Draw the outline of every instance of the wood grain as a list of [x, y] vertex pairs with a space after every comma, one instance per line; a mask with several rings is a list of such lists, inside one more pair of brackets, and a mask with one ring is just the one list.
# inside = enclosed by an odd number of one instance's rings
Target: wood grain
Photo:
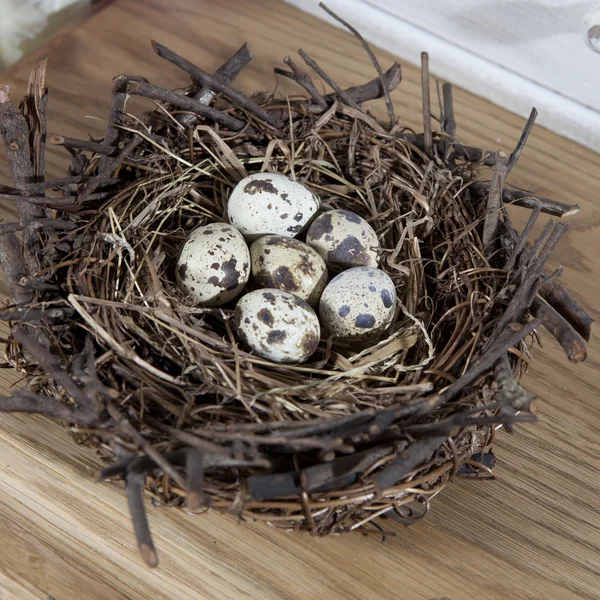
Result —
[[[535, 366], [525, 379], [525, 387], [540, 396], [541, 423], [519, 427], [513, 436], [500, 431], [495, 449], [499, 460], [496, 482], [458, 481], [433, 501], [431, 515], [409, 530], [390, 522], [387, 526], [395, 535], [382, 544], [380, 537], [345, 536], [319, 540], [275, 531], [260, 523], [239, 523], [233, 515], [190, 515], [178, 510], [150, 509], [149, 514], [161, 560], [159, 570], [149, 571], [137, 556], [122, 487], [91, 482], [99, 462], [91, 450], [78, 447], [61, 426], [43, 419], [9, 414], [0, 420], [0, 598], [110, 599], [127, 600], [166, 599], [353, 600], [380, 599], [532, 599], [575, 600], [600, 598], [600, 451], [598, 339], [592, 340], [587, 363], [569, 366], [559, 346], [543, 332], [544, 349], [536, 352]], [[302, 46], [345, 87], [374, 77], [371, 63], [353, 38], [277, 1], [117, 0], [12, 69], [3, 78], [20, 97], [31, 65], [40, 57], [49, 56], [49, 132], [76, 137], [101, 134], [108, 114], [112, 76], [120, 72], [145, 75], [156, 84], [169, 88], [186, 85], [186, 78], [153, 54], [148, 41], [154, 37], [211, 72], [245, 41], [250, 42], [255, 58], [236, 83], [243, 92], [274, 88], [273, 65]], [[597, 320], [600, 291], [600, 257], [597, 250], [600, 216], [597, 197], [600, 157], [536, 126], [510, 182], [546, 196], [582, 205], [581, 213], [570, 219], [572, 229], [560, 244], [553, 263], [565, 266], [564, 282]], [[524, 120], [457, 88], [454, 102], [460, 140], [510, 152], [522, 129]], [[392, 96], [397, 114], [409, 126], [420, 129], [420, 76], [415, 68], [405, 66], [403, 82]], [[68, 154], [56, 146], [48, 149], [48, 177], [63, 175]], [[16, 375], [0, 370], [2, 393], [16, 382]], [[7, 220], [15, 217], [12, 205], [3, 207], [0, 215]], [[391, 64], [392, 56], [376, 52], [385, 69]], [[5, 161], [0, 166], [3, 183], [8, 181]], [[381, 100], [376, 111], [384, 118], [385, 108]], [[517, 219], [523, 221], [527, 213], [519, 210]], [[135, 106], [151, 106], [135, 99]]]

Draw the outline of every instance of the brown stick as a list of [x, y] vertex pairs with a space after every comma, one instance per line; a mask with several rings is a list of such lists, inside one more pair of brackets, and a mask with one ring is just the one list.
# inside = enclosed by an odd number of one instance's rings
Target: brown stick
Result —
[[507, 174], [509, 173], [518, 160], [534, 125], [538, 113], [535, 107], [533, 107], [519, 140], [515, 148], [509, 158], [507, 168]]
[[[111, 107], [103, 141], [104, 145], [109, 146], [116, 146], [122, 131], [118, 126], [121, 122], [125, 109], [127, 98], [126, 82], [121, 79], [119, 75], [113, 79], [113, 87], [111, 99]], [[98, 166], [98, 172], [103, 171], [110, 161], [108, 156], [101, 156]]]
[[429, 56], [427, 52], [421, 52], [421, 76], [422, 98], [423, 129], [424, 133], [423, 135], [424, 151], [428, 156], [432, 156], [432, 131], [431, 116], [430, 93], [429, 68]]
[[90, 140], [83, 140], [60, 135], [52, 135], [49, 142], [53, 145], [58, 145], [73, 149], [89, 151], [98, 154], [109, 156], [113, 156], [118, 150], [118, 148], [114, 146], [110, 146], [103, 143], [94, 142]]
[[436, 403], [441, 406], [456, 397], [462, 390], [473, 382], [482, 374], [492, 368], [497, 361], [506, 351], [519, 343], [530, 333], [541, 325], [541, 319], [535, 319], [522, 326], [515, 323], [513, 329], [500, 336], [498, 340], [487, 349], [473, 365], [464, 374], [441, 393]]
[[[4, 143], [5, 151], [13, 185], [19, 189], [23, 184], [33, 182], [35, 177], [29, 145], [29, 130], [27, 122], [21, 113], [15, 107], [8, 92], [8, 87], [0, 88], [0, 134]], [[39, 249], [36, 243], [29, 235], [25, 241], [27, 246], [22, 259], [17, 259], [17, 255], [22, 253], [18, 240], [2, 239], [0, 251], [1, 260], [6, 274], [15, 272], [15, 268], [24, 275], [28, 272], [36, 272], [38, 268], [37, 256]], [[19, 199], [16, 204], [20, 219], [27, 220], [34, 219], [43, 215], [40, 209]], [[22, 301], [29, 301], [34, 295], [30, 292], [17, 291], [18, 282], [9, 280], [9, 285], [12, 293], [17, 293]], [[17, 265], [8, 265], [9, 261], [17, 260]]]
[[55, 229], [71, 230], [77, 227], [77, 226], [74, 222], [57, 219], [45, 218], [26, 221], [17, 221], [5, 224], [0, 224], [0, 235], [8, 233], [14, 233], [20, 231], [42, 229], [47, 227]]
[[276, 129], [280, 129], [282, 125], [281, 121], [272, 113], [263, 108], [244, 94], [238, 91], [233, 89], [207, 73], [189, 61], [158, 42], [152, 40], [152, 46], [155, 52], [162, 58], [167, 60], [187, 73], [194, 79], [200, 82], [205, 86], [213, 90], [222, 94], [240, 107], [257, 116], [265, 122]]
[[[252, 57], [248, 44], [244, 43], [232, 57], [214, 72], [213, 77], [220, 82], [224, 84], [228, 84], [232, 82], [248, 63], [251, 61]], [[192, 99], [201, 104], [208, 105], [215, 96], [215, 92], [206, 86], [204, 86], [192, 96]], [[197, 119], [197, 115], [187, 114], [180, 114], [175, 117], [178, 122], [189, 128]]]
[[350, 96], [330, 77], [327, 74], [316, 62], [301, 49], [299, 49], [298, 53], [305, 63], [317, 73], [334, 91], [340, 101], [353, 108], [360, 111], [361, 109], [355, 100]]
[[[353, 86], [344, 90], [346, 94], [354, 100], [357, 104], [361, 104], [367, 101], [377, 99], [383, 97], [384, 93], [384, 89], [380, 78], [378, 77], [362, 85], [357, 86]], [[402, 71], [400, 63], [395, 63], [383, 74], [386, 85], [386, 89], [391, 92], [402, 82]], [[328, 101], [335, 102], [335, 94], [329, 94], [324, 97]]]
[[140, 554], [148, 566], [152, 568], [158, 566], [158, 559], [152, 538], [149, 526], [144, 503], [144, 490], [146, 477], [146, 473], [133, 471], [128, 473], [125, 478], [125, 489], [131, 517]]
[[442, 90], [444, 110], [444, 120], [442, 124], [443, 131], [447, 134], [449, 141], [454, 139], [456, 134], [456, 123], [454, 114], [453, 99], [453, 91], [452, 84], [447, 82], [442, 85]]
[[358, 39], [370, 58], [377, 72], [383, 89], [386, 106], [390, 122], [390, 129], [395, 125], [395, 118], [392, 101], [390, 95], [383, 72], [379, 63], [369, 45], [358, 31], [351, 25], [340, 17], [330, 9], [321, 1], [318, 5], [331, 16], [345, 27]]
[[489, 166], [494, 166], [496, 162], [496, 153], [486, 150], [462, 145], [459, 143], [454, 144], [453, 152], [456, 158], [462, 160], [466, 160], [474, 162], [481, 162], [482, 165]]
[[0, 412], [5, 413], [19, 413], [38, 414], [63, 420], [76, 424], [88, 425], [88, 420], [80, 420], [80, 416], [67, 405], [53, 398], [39, 395], [24, 389], [19, 389], [9, 397], [0, 398]]
[[558, 280], [552, 279], [544, 282], [540, 289], [540, 294], [546, 301], [551, 306], [568, 321], [579, 334], [587, 341], [590, 339], [593, 320], [577, 303]]
[[327, 108], [327, 102], [323, 96], [318, 91], [309, 75], [298, 67], [289, 56], [284, 58], [283, 62], [291, 68], [292, 72], [290, 72], [277, 68], [273, 69], [277, 74], [281, 74], [294, 80], [308, 92], [313, 102], [323, 109]]
[[[66, 207], [74, 205], [71, 199], [47, 197], [45, 196], [28, 196], [21, 194], [16, 195], [14, 194], [6, 194], [0, 193], [0, 200], [8, 201], [25, 202], [30, 204], [33, 206], [46, 206], [59, 207], [64, 206]], [[28, 221], [39, 221], [44, 219], [36, 218], [32, 218]]]
[[[29, 144], [31, 156], [31, 166], [33, 173], [33, 180], [12, 181], [19, 188], [30, 181], [39, 182], [43, 181], [45, 168], [44, 155], [47, 131], [47, 117], [46, 112], [48, 93], [46, 81], [47, 77], [47, 60], [43, 60], [34, 68], [30, 72], [27, 94], [22, 100], [21, 110], [25, 118], [29, 135]], [[39, 266], [39, 256], [41, 249], [41, 238], [37, 232], [25, 231], [23, 235], [23, 250], [25, 262], [30, 274]], [[44, 216], [45, 212], [41, 206], [22, 207], [20, 218], [24, 220]]]
[[[542, 212], [553, 216], [562, 217], [567, 217], [576, 214], [580, 209], [579, 205], [559, 202], [548, 198], [513, 189], [504, 189], [502, 195], [502, 200], [504, 204], [511, 204], [530, 209], [534, 209], [538, 204]], [[482, 195], [488, 192], [491, 186], [489, 182], [476, 182], [470, 186], [473, 191]]]
[[52, 320], [59, 319], [63, 319], [73, 314], [74, 310], [69, 307], [56, 307], [52, 308], [16, 308], [5, 311], [0, 311], [0, 321], [30, 322], [42, 319], [47, 319]]
[[509, 361], [508, 356], [505, 352], [499, 359], [494, 368], [494, 377], [498, 387], [497, 396], [500, 396], [502, 402], [508, 403], [510, 407], [517, 411], [524, 410], [528, 412], [535, 412], [535, 396], [527, 392], [515, 381], [513, 372]]
[[58, 385], [62, 387], [77, 404], [80, 422], [85, 422], [91, 424], [97, 421], [96, 416], [102, 408], [96, 399], [87, 394], [74, 380], [61, 365], [59, 358], [55, 356], [44, 346], [31, 335], [29, 334], [24, 326], [18, 326], [12, 329], [12, 334], [15, 340], [20, 343], [27, 352], [29, 352], [38, 363], [41, 369], [50, 375]]
[[23, 100], [23, 105], [22, 109], [26, 118], [30, 134], [30, 143], [34, 176], [37, 182], [43, 181], [45, 168], [44, 159], [44, 153], [47, 131], [47, 117], [46, 112], [48, 95], [47, 84], [47, 59], [44, 59], [34, 68], [30, 72], [27, 94]]
[[541, 210], [539, 202], [530, 215], [528, 220], [515, 245], [510, 255], [505, 264], [504, 269], [510, 271], [514, 266], [518, 257], [519, 257], [525, 246], [528, 237], [540, 214]]
[[123, 76], [128, 79], [129, 83], [127, 88], [130, 95], [145, 97], [164, 102], [167, 102], [179, 108], [193, 112], [201, 116], [209, 119], [233, 131], [238, 131], [246, 127], [246, 123], [228, 114], [196, 101], [189, 97], [151, 84], [146, 80], [137, 77], [134, 79]]
[[492, 343], [495, 335], [499, 335], [510, 322], [522, 318], [529, 308], [539, 285], [541, 285], [542, 269], [550, 254], [562, 236], [568, 230], [568, 225], [563, 223], [557, 224], [548, 236], [552, 222], [550, 221], [544, 231], [539, 237], [533, 249], [527, 265], [523, 265], [524, 273], [520, 284], [502, 315], [498, 320], [494, 328], [494, 333], [488, 340], [484, 348]]
[[87, 182], [80, 194], [81, 202], [90, 201], [95, 190], [111, 178], [113, 172], [135, 149], [143, 140], [142, 136], [134, 135], [120, 152], [118, 156], [111, 158], [105, 157], [108, 159], [103, 168], [98, 170], [98, 174]]
[[[19, 189], [13, 188], [2, 188], [2, 193], [17, 194], [25, 192], [29, 194], [42, 193], [46, 190], [66, 186], [76, 185], [81, 183], [85, 183], [92, 178], [80, 175], [68, 176], [42, 182], [26, 184]], [[113, 185], [119, 183], [121, 179], [112, 179], [105, 183], [108, 185]]]
[[186, 459], [186, 480], [187, 502], [188, 508], [194, 511], [198, 510], [203, 506], [208, 506], [208, 498], [204, 491], [204, 453], [192, 448], [187, 450]]
[[28, 275], [23, 256], [20, 242], [15, 234], [5, 234], [0, 237], [0, 259], [7, 283], [10, 295], [17, 304], [27, 304], [32, 301], [34, 294], [29, 290], [21, 286], [20, 282], [27, 279]]
[[507, 157], [501, 150], [497, 153], [493, 179], [489, 189], [482, 241], [484, 248], [489, 250], [490, 245], [496, 236], [500, 210], [502, 206], [502, 191], [507, 170]]
[[389, 488], [396, 484], [412, 471], [420, 465], [426, 462], [446, 441], [449, 436], [443, 435], [419, 440], [414, 442], [401, 452], [395, 460], [373, 478], [375, 484], [379, 490], [384, 490]]
[[532, 313], [537, 317], [541, 319], [544, 326], [555, 338], [560, 344], [564, 350], [569, 360], [574, 363], [583, 362], [586, 358], [587, 354], [585, 342], [569, 323], [553, 308], [538, 298], [533, 301], [532, 308]]

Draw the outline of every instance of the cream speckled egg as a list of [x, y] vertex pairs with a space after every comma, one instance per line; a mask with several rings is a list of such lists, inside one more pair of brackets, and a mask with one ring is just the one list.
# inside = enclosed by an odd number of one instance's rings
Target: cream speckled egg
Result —
[[250, 248], [252, 274], [259, 287], [274, 288], [293, 293], [312, 305], [317, 303], [327, 282], [328, 274], [324, 260], [315, 250], [306, 244], [294, 238], [275, 235], [268, 235], [260, 238], [254, 242]]
[[236, 307], [234, 319], [236, 329], [242, 342], [259, 356], [278, 363], [298, 363], [307, 360], [317, 348], [320, 337], [320, 326], [316, 314], [306, 302], [293, 294], [276, 289], [260, 289], [249, 293], [240, 299]]
[[333, 335], [341, 341], [371, 341], [381, 335], [391, 324], [395, 311], [397, 297], [394, 283], [388, 275], [379, 269], [368, 267], [355, 267], [341, 273], [332, 279], [325, 289], [321, 297], [319, 311], [322, 325], [329, 335]]
[[199, 302], [207, 306], [220, 306], [236, 297], [242, 290], [248, 281], [250, 272], [250, 257], [249, 250], [243, 237], [233, 226], [223, 223], [216, 223], [200, 227], [193, 231], [183, 246], [177, 263], [176, 276], [179, 287], [187, 294], [192, 296]]
[[376, 233], [368, 223], [356, 213], [346, 210], [334, 210], [323, 213], [314, 220], [307, 231], [306, 242], [318, 252], [325, 260], [328, 268], [333, 272], [340, 272], [346, 269], [359, 266], [366, 266], [377, 267], [379, 260], [377, 251], [380, 247]]
[[235, 227], [247, 238], [251, 240], [266, 234], [275, 234], [294, 237], [304, 228], [319, 208], [319, 199], [305, 186], [281, 174], [275, 173], [258, 173], [249, 176], [240, 181], [232, 192], [228, 202], [228, 215], [230, 223]]

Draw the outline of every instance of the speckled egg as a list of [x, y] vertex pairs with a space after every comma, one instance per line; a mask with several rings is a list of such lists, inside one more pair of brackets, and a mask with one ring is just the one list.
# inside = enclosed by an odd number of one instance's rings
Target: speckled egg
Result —
[[356, 213], [346, 210], [332, 210], [318, 216], [309, 227], [306, 237], [306, 242], [318, 252], [325, 260], [329, 270], [336, 273], [351, 268], [359, 266], [377, 267], [379, 260], [378, 256], [379, 242], [376, 234], [372, 227], [361, 217]]
[[242, 290], [248, 281], [250, 272], [250, 254], [246, 243], [239, 231], [229, 224], [215, 223], [200, 227], [193, 231], [181, 250], [176, 269], [176, 276], [179, 287], [187, 294], [192, 296], [199, 302], [207, 306], [220, 306], [236, 297]]
[[259, 356], [278, 363], [297, 363], [305, 361], [313, 354], [318, 345], [320, 337], [320, 326], [316, 314], [308, 304], [296, 295], [276, 289], [260, 289], [249, 293], [240, 299], [236, 307], [234, 319], [237, 332], [242, 342]]
[[250, 248], [252, 274], [256, 283], [261, 287], [268, 288], [274, 288], [293, 293], [312, 305], [317, 303], [327, 282], [328, 274], [324, 260], [315, 250], [306, 244], [294, 238], [275, 235], [268, 235], [260, 238], [254, 242]]
[[258, 173], [249, 176], [240, 181], [231, 193], [228, 203], [228, 215], [230, 223], [235, 227], [248, 239], [252, 240], [267, 234], [275, 234], [294, 237], [301, 231], [316, 213], [319, 207], [319, 200], [307, 187], [281, 174], [273, 173]]
[[397, 299], [394, 283], [388, 275], [379, 269], [368, 267], [356, 267], [341, 273], [332, 279], [325, 289], [320, 299], [319, 312], [322, 325], [329, 335], [333, 335], [340, 341], [371, 341], [381, 335], [391, 324], [395, 311]]

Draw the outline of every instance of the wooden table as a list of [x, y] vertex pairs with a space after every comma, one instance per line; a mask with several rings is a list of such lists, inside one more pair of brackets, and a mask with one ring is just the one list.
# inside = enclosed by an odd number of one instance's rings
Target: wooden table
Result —
[[[91, 450], [79, 448], [58, 424], [39, 418], [3, 415], [0, 420], [0, 599], [54, 598], [58, 600], [117, 599], [252, 599], [267, 600], [436, 599], [600, 599], [600, 422], [598, 337], [591, 344], [587, 363], [569, 366], [559, 347], [544, 333], [544, 346], [524, 384], [540, 396], [540, 423], [519, 427], [513, 436], [501, 432], [495, 448], [498, 458], [497, 481], [457, 481], [434, 501], [431, 515], [410, 529], [390, 525], [397, 535], [382, 543], [378, 537], [346, 536], [324, 539], [284, 534], [259, 523], [239, 523], [234, 516], [211, 513], [195, 517], [176, 510], [150, 509], [150, 519], [162, 562], [157, 570], [148, 570], [137, 555], [123, 492], [118, 484], [96, 484], [91, 480], [100, 463]], [[2, 77], [20, 97], [30, 65], [43, 56], [49, 56], [50, 131], [82, 137], [87, 131], [99, 136], [107, 116], [112, 76], [119, 73], [143, 74], [159, 85], [177, 87], [186, 84], [186, 77], [154, 55], [148, 42], [153, 37], [210, 70], [215, 68], [247, 39], [256, 57], [236, 83], [243, 90], [274, 89], [273, 65], [303, 46], [344, 86], [371, 79], [374, 70], [355, 39], [275, 0], [116, 0], [55, 40]], [[598, 181], [600, 177], [600, 156], [536, 127], [510, 182], [541, 194], [581, 204], [582, 212], [570, 219], [571, 230], [554, 255], [565, 267], [564, 282], [598, 320], [600, 280]], [[454, 102], [461, 141], [510, 151], [522, 130], [523, 120], [458, 89]], [[418, 71], [405, 65], [403, 82], [393, 95], [398, 115], [409, 125], [419, 128], [420, 92]], [[62, 175], [67, 153], [51, 147], [48, 152], [49, 177]], [[11, 373], [0, 370], [3, 393], [16, 381]], [[12, 217], [14, 207], [5, 207], [1, 217]], [[388, 66], [393, 57], [379, 52], [382, 62]], [[6, 181], [6, 163], [0, 165]]]

